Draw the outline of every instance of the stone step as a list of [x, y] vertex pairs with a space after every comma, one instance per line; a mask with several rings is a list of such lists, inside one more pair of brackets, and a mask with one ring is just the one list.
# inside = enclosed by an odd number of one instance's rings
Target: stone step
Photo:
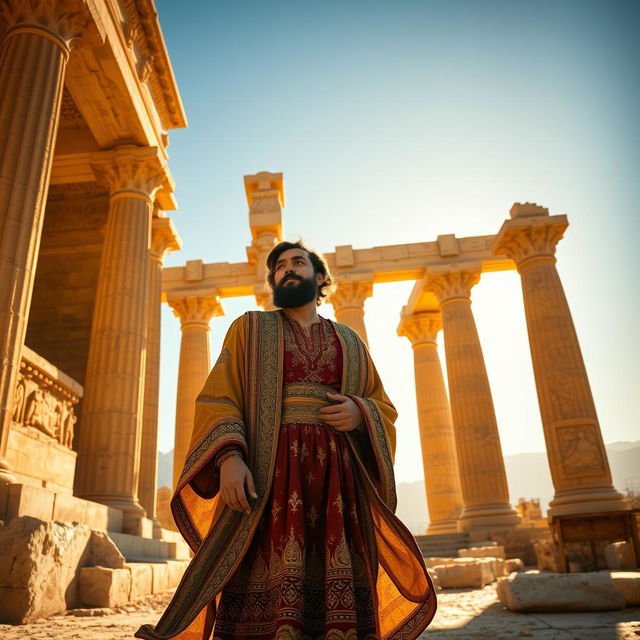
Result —
[[190, 551], [188, 545], [182, 540], [169, 541], [165, 540], [150, 538], [142, 538], [138, 536], [116, 532], [108, 531], [108, 534], [128, 562], [159, 562], [169, 560], [186, 560], [190, 559]]

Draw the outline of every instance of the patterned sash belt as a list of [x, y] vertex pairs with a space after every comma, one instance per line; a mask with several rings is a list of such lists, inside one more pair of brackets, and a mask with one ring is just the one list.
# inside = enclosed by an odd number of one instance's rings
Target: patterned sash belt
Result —
[[337, 393], [335, 388], [319, 383], [297, 382], [295, 383], [285, 383], [283, 387], [283, 395], [282, 424], [294, 423], [323, 424], [319, 411], [321, 407], [331, 404], [326, 395], [326, 392]]

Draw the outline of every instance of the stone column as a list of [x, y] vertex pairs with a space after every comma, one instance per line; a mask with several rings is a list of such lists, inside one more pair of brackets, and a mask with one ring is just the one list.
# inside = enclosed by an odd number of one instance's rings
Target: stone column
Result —
[[64, 2], [41, 3], [39, 8], [28, 3], [15, 0], [0, 3], [0, 17], [6, 28], [0, 54], [0, 337], [0, 482], [15, 482], [5, 457], [9, 431], [14, 390], [17, 378], [31, 300], [50, 173], [58, 125], [64, 77], [72, 43], [87, 25], [80, 14], [70, 14]]
[[410, 339], [413, 348], [417, 405], [425, 483], [430, 522], [426, 534], [457, 533], [457, 521], [462, 509], [462, 499], [451, 413], [435, 338], [442, 327], [441, 313], [435, 311], [403, 315], [397, 333]]
[[337, 322], [347, 325], [357, 332], [368, 347], [368, 341], [364, 317], [364, 303], [366, 299], [372, 295], [373, 283], [369, 280], [361, 281], [341, 281], [337, 282], [337, 289], [329, 301], [333, 306]]
[[180, 239], [170, 218], [163, 216], [153, 218], [150, 254], [149, 287], [150, 302], [148, 307], [147, 350], [145, 373], [143, 419], [138, 494], [140, 503], [153, 523], [154, 537], [161, 537], [162, 530], [156, 514], [158, 435], [158, 415], [161, 323], [162, 269], [165, 256], [171, 251], [182, 249]]
[[570, 311], [556, 267], [555, 248], [569, 223], [564, 215], [549, 216], [547, 209], [531, 203], [515, 203], [510, 212], [511, 219], [504, 222], [495, 242], [494, 253], [512, 258], [516, 263], [520, 276], [533, 366], [550, 470], [556, 494], [549, 506], [549, 515], [555, 515], [626, 509], [631, 508], [625, 498], [614, 489], [606, 452], [582, 354]]
[[428, 269], [427, 288], [435, 293], [440, 303], [443, 320], [449, 390], [464, 507], [459, 522], [459, 530], [464, 531], [513, 527], [519, 523], [520, 517], [510, 503], [504, 464], [490, 388], [481, 347], [471, 308], [470, 290], [480, 280], [480, 264], [458, 268], [443, 267]]
[[257, 305], [267, 310], [275, 309], [272, 299], [272, 293], [266, 281], [266, 258], [275, 245], [283, 240], [282, 209], [285, 205], [284, 188], [282, 173], [260, 172], [256, 174], [244, 176], [245, 191], [249, 208], [249, 219], [252, 238], [252, 245], [246, 248], [249, 263], [256, 265], [256, 280], [253, 287]]
[[175, 316], [180, 317], [182, 334], [178, 378], [173, 476], [173, 488], [175, 488], [183, 467], [190, 442], [194, 422], [195, 400], [202, 389], [211, 368], [209, 337], [211, 319], [215, 316], [223, 315], [224, 311], [219, 297], [213, 294], [183, 298], [170, 298], [168, 302]]
[[98, 281], [85, 383], [85, 392], [79, 433], [76, 490], [79, 496], [122, 509], [124, 516], [123, 527], [126, 532], [140, 534], [145, 511], [139, 504], [137, 493], [141, 442], [149, 293], [149, 255], [153, 198], [157, 189], [164, 183], [165, 175], [155, 149], [129, 147], [95, 155], [92, 167], [99, 179], [110, 186], [110, 207]]

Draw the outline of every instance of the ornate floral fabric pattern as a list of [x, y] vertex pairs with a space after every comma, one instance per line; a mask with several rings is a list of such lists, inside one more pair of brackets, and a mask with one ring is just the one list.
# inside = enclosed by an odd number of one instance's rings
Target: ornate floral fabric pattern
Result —
[[[277, 448], [275, 473], [271, 494], [252, 544], [241, 565], [223, 591], [219, 603], [214, 635], [214, 640], [267, 639], [296, 640], [376, 638], [376, 622], [371, 580], [350, 451], [346, 438], [318, 420], [309, 423], [285, 422], [281, 428]], [[342, 374], [342, 354], [339, 341], [329, 321], [322, 319], [319, 325], [312, 325], [310, 338], [294, 320], [285, 323], [284, 380], [301, 394], [307, 386], [316, 387], [309, 392], [310, 397], [320, 389], [339, 391]]]

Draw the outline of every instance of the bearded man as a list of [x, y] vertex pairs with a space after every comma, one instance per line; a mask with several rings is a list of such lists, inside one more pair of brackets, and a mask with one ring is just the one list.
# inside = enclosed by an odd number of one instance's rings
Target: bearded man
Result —
[[171, 504], [175, 521], [195, 554], [172, 600], [156, 627], [144, 625], [135, 636], [152, 640], [173, 638], [208, 640], [213, 629], [214, 640], [405, 640], [415, 638], [427, 627], [436, 610], [435, 593], [414, 539], [394, 514], [396, 502], [393, 466], [396, 412], [385, 392], [364, 343], [351, 329], [317, 315], [317, 307], [334, 286], [324, 259], [300, 243], [282, 242], [267, 257], [268, 280], [277, 311], [247, 313], [232, 323], [219, 356], [196, 402], [195, 422], [190, 449]]

